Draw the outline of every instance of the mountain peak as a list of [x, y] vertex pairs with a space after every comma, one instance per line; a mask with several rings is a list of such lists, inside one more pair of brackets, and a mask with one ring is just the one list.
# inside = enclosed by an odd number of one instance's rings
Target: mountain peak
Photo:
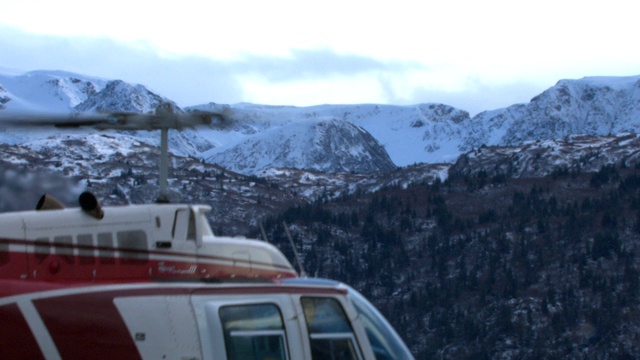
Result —
[[145, 113], [153, 112], [159, 104], [167, 102], [171, 103], [176, 107], [175, 103], [152, 92], [142, 85], [132, 85], [121, 80], [114, 80], [108, 82], [102, 91], [94, 93], [86, 100], [82, 103], [75, 107], [75, 111], [86, 112], [94, 112], [119, 111]]
[[206, 159], [209, 162], [222, 164], [232, 170], [244, 173], [256, 174], [271, 167], [305, 169], [332, 173], [345, 172], [368, 173], [390, 170], [396, 168], [388, 154], [373, 136], [363, 129], [347, 121], [333, 118], [320, 118], [301, 121], [284, 126], [277, 126], [247, 138], [234, 146], [224, 149], [214, 149]]

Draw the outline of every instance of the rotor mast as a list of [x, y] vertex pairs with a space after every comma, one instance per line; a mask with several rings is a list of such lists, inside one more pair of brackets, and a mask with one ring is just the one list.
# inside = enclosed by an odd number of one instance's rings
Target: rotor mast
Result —
[[168, 169], [169, 165], [168, 144], [168, 135], [169, 129], [181, 130], [185, 128], [204, 126], [211, 126], [215, 117], [217, 121], [216, 126], [223, 126], [229, 121], [223, 113], [203, 111], [197, 111], [188, 113], [176, 112], [173, 103], [161, 103], [156, 109], [155, 114], [147, 114], [123, 112], [109, 112], [90, 114], [81, 113], [67, 114], [31, 114], [27, 113], [7, 114], [0, 114], [0, 126], [26, 127], [24, 128], [34, 127], [53, 126], [61, 128], [72, 128], [84, 126], [92, 127], [101, 130], [125, 130], [129, 131], [144, 130], [150, 131], [157, 130], [161, 131], [158, 188], [159, 186], [157, 202], [162, 203], [170, 203], [170, 192], [168, 188]]
[[158, 197], [156, 201], [159, 203], [169, 203], [168, 180], [168, 160], [169, 162], [168, 153], [168, 128], [161, 128], [160, 156], [159, 167], [159, 177], [158, 181], [159, 185], [159, 190]]

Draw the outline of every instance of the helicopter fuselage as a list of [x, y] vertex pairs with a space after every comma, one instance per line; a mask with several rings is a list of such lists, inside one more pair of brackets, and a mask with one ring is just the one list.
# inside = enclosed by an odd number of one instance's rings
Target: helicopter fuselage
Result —
[[192, 206], [176, 204], [150, 204], [102, 208], [102, 217], [98, 218], [78, 208], [17, 212], [0, 215], [0, 278], [28, 280], [67, 281], [88, 281], [170, 279], [245, 278], [273, 278], [296, 277], [296, 272], [280, 251], [266, 242], [246, 239], [214, 236], [208, 224], [205, 214], [211, 209], [207, 206]]
[[393, 329], [371, 304], [349, 287], [336, 282], [299, 278], [291, 265], [278, 249], [266, 242], [238, 237], [213, 236], [205, 215], [211, 207], [179, 204], [154, 204], [84, 209], [77, 208], [15, 212], [0, 215], [0, 358], [23, 359], [125, 358], [178, 359], [412, 359], [411, 355]]

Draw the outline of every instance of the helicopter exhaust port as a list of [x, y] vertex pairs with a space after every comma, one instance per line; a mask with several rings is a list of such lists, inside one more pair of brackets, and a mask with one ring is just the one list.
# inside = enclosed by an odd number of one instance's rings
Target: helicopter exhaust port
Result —
[[79, 197], [79, 203], [81, 208], [90, 215], [97, 219], [101, 219], [104, 217], [104, 213], [99, 202], [95, 196], [95, 195], [89, 192], [83, 192]]
[[36, 206], [36, 210], [55, 210], [64, 209], [64, 205], [59, 201], [53, 197], [45, 193], [41, 197], [38, 202]]

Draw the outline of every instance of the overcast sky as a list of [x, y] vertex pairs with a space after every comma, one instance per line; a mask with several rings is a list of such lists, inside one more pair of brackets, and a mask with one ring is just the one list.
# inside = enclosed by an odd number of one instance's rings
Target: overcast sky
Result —
[[550, 0], [524, 1], [513, 0], [381, 1], [324, 0], [320, 1], [289, 0], [178, 1], [114, 0], [97, 2], [82, 0], [0, 0], [0, 67], [24, 71], [37, 70], [61, 70], [141, 84], [183, 106], [212, 102], [223, 103], [249, 102], [278, 105], [297, 105], [370, 103], [403, 104], [441, 102], [475, 113], [529, 100], [561, 79], [575, 79], [587, 76], [640, 76], [640, 48], [637, 43], [637, 5], [630, 0], [584, 1]]

